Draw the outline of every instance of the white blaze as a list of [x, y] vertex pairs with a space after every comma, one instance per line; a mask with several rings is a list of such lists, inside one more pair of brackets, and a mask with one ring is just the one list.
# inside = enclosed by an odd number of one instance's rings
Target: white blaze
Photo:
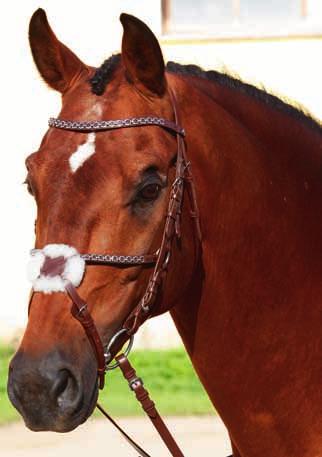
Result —
[[92, 132], [88, 134], [86, 142], [81, 145], [79, 145], [76, 151], [70, 156], [69, 161], [70, 167], [73, 173], [77, 171], [77, 169], [81, 167], [88, 158], [92, 156], [95, 152], [95, 134], [96, 133]]

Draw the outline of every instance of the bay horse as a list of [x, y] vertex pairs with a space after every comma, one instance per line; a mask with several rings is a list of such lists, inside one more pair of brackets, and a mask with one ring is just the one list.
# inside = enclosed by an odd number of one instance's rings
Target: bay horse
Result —
[[[183, 196], [181, 212], [181, 235], [174, 239], [166, 277], [152, 313], [157, 315], [169, 310], [200, 380], [229, 431], [234, 457], [322, 457], [322, 134], [320, 123], [298, 109], [263, 91], [224, 74], [169, 62], [166, 66], [157, 39], [146, 25], [133, 16], [122, 14], [123, 35], [121, 55], [112, 56], [97, 69], [87, 66], [54, 35], [43, 10], [38, 9], [31, 18], [29, 33], [33, 57], [40, 74], [49, 86], [62, 94], [61, 119], [87, 122], [153, 116], [176, 124], [172, 92], [175, 96], [194, 181], [201, 225], [202, 241], [198, 242], [187, 191]], [[37, 203], [36, 248], [40, 250], [54, 245], [79, 252], [113, 252], [148, 255], [160, 246], [177, 160], [177, 136], [158, 125], [97, 132], [58, 128], [52, 125], [43, 138], [39, 150], [27, 158], [27, 184]], [[52, 290], [47, 283], [31, 295], [28, 324], [20, 346], [9, 367], [8, 394], [31, 430], [70, 431], [86, 420], [94, 409], [98, 395], [96, 358], [82, 328], [70, 314], [70, 297], [59, 288]], [[140, 301], [149, 280], [150, 267], [136, 264], [126, 268], [90, 265], [77, 291], [86, 299], [102, 343], [107, 344]]]

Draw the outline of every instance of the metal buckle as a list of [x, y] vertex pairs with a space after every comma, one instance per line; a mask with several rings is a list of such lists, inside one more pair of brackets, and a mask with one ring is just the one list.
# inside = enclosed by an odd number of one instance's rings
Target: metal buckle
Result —
[[167, 253], [166, 251], [166, 256], [163, 262], [162, 268], [166, 269], [168, 266], [170, 261], [171, 255], [171, 251], [170, 249]]
[[129, 380], [128, 382], [129, 386], [132, 391], [135, 391], [136, 388], [140, 386], [143, 386], [144, 383], [142, 379], [143, 378], [137, 377], [134, 378]]
[[[107, 346], [106, 347], [106, 352], [104, 353], [106, 364], [106, 371], [109, 371], [114, 369], [118, 367], [120, 362], [116, 362], [112, 364], [110, 364], [111, 360], [111, 355], [110, 350], [113, 345], [119, 336], [123, 334], [123, 333], [127, 333], [127, 329], [123, 328], [124, 329], [119, 330], [110, 340]], [[127, 346], [125, 350], [123, 352], [126, 357], [128, 356], [133, 346], [134, 339], [134, 335], [131, 335]]]
[[77, 315], [79, 316], [83, 314], [83, 313], [87, 308], [87, 304], [85, 303], [78, 311]]

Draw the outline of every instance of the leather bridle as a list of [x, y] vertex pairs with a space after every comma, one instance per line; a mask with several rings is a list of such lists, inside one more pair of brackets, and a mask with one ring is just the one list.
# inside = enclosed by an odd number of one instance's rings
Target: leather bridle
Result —
[[[133, 336], [141, 325], [155, 312], [154, 306], [157, 298], [161, 292], [167, 272], [172, 252], [173, 240], [181, 238], [181, 217], [184, 193], [186, 189], [190, 202], [190, 213], [194, 223], [197, 241], [196, 246], [198, 251], [200, 247], [201, 236], [199, 214], [194, 183], [191, 170], [191, 165], [187, 158], [185, 139], [185, 132], [181, 125], [175, 94], [169, 89], [169, 93], [172, 103], [175, 122], [154, 116], [115, 120], [89, 121], [74, 121], [51, 118], [49, 122], [49, 127], [73, 131], [87, 132], [148, 126], [159, 126], [171, 134], [175, 134], [177, 141], [177, 152], [175, 176], [171, 186], [169, 201], [165, 218], [165, 224], [159, 249], [154, 254], [128, 255], [102, 254], [80, 254], [87, 264], [104, 265], [111, 265], [117, 267], [129, 267], [141, 265], [154, 267], [153, 271], [149, 278], [146, 290], [142, 298], [126, 319], [122, 327], [112, 338], [105, 349], [86, 302], [79, 295], [74, 285], [69, 281], [65, 283], [65, 288], [72, 302], [71, 312], [74, 318], [78, 320], [83, 327], [94, 351], [97, 360], [99, 388], [103, 389], [106, 370], [120, 366], [131, 388], [135, 392], [143, 407], [157, 428], [173, 456], [183, 456], [149, 398], [141, 380], [137, 376], [124, 355], [116, 357], [116, 363], [111, 367], [110, 363], [129, 338], [132, 346]], [[125, 432], [121, 431], [130, 442], [143, 455], [148, 455], [127, 436]], [[114, 422], [104, 411], [103, 413]]]
[[82, 325], [93, 347], [98, 364], [99, 388], [104, 388], [104, 376], [107, 365], [112, 359], [119, 349], [130, 336], [134, 335], [143, 322], [149, 318], [153, 311], [153, 306], [166, 276], [171, 256], [173, 239], [181, 237], [181, 215], [184, 191], [187, 186], [191, 208], [191, 216], [194, 220], [197, 237], [200, 242], [201, 236], [198, 208], [195, 189], [191, 171], [191, 165], [187, 158], [185, 140], [184, 142], [185, 132], [180, 123], [175, 95], [170, 90], [175, 122], [153, 116], [107, 121], [73, 121], [50, 118], [49, 123], [50, 127], [74, 131], [98, 131], [145, 126], [158, 126], [175, 135], [177, 139], [177, 152], [175, 177], [171, 187], [169, 202], [166, 214], [166, 218], [160, 247], [156, 253], [137, 255], [93, 254], [82, 254], [81, 256], [88, 264], [107, 265], [112, 265], [116, 267], [130, 267], [138, 265], [154, 266], [154, 270], [149, 279], [146, 290], [140, 301], [124, 322], [123, 327], [117, 332], [118, 338], [113, 337], [113, 344], [109, 346], [109, 354], [106, 353], [93, 320], [90, 314], [86, 303], [79, 295], [74, 286], [69, 281], [66, 285], [66, 290], [73, 303], [72, 314]]

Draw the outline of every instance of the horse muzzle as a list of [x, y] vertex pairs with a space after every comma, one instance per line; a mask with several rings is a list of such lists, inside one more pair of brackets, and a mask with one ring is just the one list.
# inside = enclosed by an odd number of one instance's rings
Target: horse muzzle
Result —
[[[43, 431], [47, 430], [59, 432], [68, 432], [75, 428], [86, 420], [91, 414], [96, 404], [98, 393], [97, 384], [91, 380], [83, 379], [81, 371], [76, 364], [68, 362], [67, 358], [60, 352], [56, 350], [44, 356], [34, 358], [22, 351], [18, 351], [10, 363], [8, 383], [8, 394], [12, 403], [22, 416], [28, 428], [34, 431]], [[95, 376], [96, 368], [93, 362], [92, 372]]]

